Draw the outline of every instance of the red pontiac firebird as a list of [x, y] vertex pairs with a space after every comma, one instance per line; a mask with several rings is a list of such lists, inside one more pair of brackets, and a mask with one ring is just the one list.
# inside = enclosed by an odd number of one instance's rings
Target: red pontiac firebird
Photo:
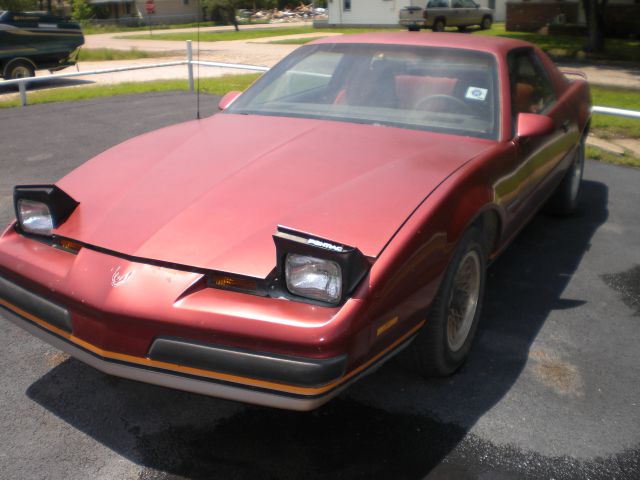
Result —
[[15, 186], [16, 221], [0, 237], [0, 304], [14, 314], [6, 317], [43, 340], [106, 373], [197, 393], [282, 408], [308, 410], [317, 407], [400, 351], [402, 362], [422, 375], [450, 375], [462, 364], [470, 349], [480, 314], [487, 266], [541, 207], [566, 215], [576, 207], [584, 163], [584, 146], [590, 123], [590, 93], [585, 80], [569, 81], [536, 46], [516, 40], [456, 34], [383, 33], [333, 37], [303, 46], [275, 66], [243, 93], [230, 93], [220, 101], [221, 114], [142, 135], [104, 152], [52, 185]]

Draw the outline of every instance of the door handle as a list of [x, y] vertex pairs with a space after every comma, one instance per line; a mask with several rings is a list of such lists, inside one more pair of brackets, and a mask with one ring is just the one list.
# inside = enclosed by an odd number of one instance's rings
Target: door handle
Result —
[[567, 118], [561, 125], [561, 127], [566, 134], [569, 130], [570, 122]]

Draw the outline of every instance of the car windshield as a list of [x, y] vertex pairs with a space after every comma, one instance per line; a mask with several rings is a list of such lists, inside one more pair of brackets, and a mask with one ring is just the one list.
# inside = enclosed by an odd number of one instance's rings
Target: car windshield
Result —
[[361, 44], [321, 44], [302, 47], [270, 70], [228, 108], [226, 113], [282, 116], [324, 119], [358, 123], [376, 124], [496, 139], [499, 121], [496, 66], [494, 58], [490, 54], [458, 49], [408, 46]]

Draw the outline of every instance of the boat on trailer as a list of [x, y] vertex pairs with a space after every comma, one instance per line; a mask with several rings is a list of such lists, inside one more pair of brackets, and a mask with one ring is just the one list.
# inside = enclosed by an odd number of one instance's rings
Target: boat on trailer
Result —
[[74, 65], [77, 60], [79, 49], [84, 43], [84, 38], [80, 25], [76, 22], [52, 14], [40, 12], [22, 12], [2, 11], [0, 15], [0, 74], [6, 79], [13, 79], [34, 76], [36, 70], [47, 69], [52, 72]]

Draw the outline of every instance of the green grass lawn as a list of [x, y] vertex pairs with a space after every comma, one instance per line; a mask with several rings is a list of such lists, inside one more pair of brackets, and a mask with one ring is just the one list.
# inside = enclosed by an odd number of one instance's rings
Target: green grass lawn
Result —
[[[602, 138], [620, 137], [624, 137], [640, 139], [640, 120], [599, 114], [593, 115], [591, 129], [594, 134]], [[592, 86], [591, 89], [593, 104], [601, 106], [614, 107], [632, 110], [640, 111], [640, 90], [627, 90], [596, 86]]]
[[585, 58], [592, 60], [613, 60], [640, 63], [640, 40], [629, 40], [608, 38], [605, 45], [606, 51], [602, 54], [585, 54], [582, 50], [587, 38], [580, 36], [554, 35], [544, 35], [536, 33], [520, 32], [506, 32], [504, 23], [495, 23], [490, 30], [476, 30], [473, 35], [482, 35], [497, 36], [518, 39], [537, 44], [543, 50], [553, 57], [558, 58], [572, 59]]
[[138, 50], [134, 48], [129, 50], [119, 50], [102, 48], [100, 49], [81, 49], [79, 54], [78, 61], [98, 61], [121, 60], [148, 58], [154, 58], [171, 55], [171, 53], [159, 52], [153, 52]]
[[588, 146], [586, 148], [586, 158], [599, 161], [605, 163], [634, 167], [636, 168], [640, 168], [640, 158], [636, 157], [628, 151], [621, 155], [613, 154], [596, 147]]
[[[92, 25], [83, 25], [82, 30], [84, 35], [88, 35], [108, 33], [120, 33], [133, 32], [149, 30], [149, 26], [130, 26], [108, 25]], [[152, 30], [166, 30], [188, 28], [196, 28], [199, 23], [189, 23], [185, 24], [173, 24], [169, 25], [165, 24], [152, 25]], [[233, 26], [224, 24], [223, 23], [208, 21], [210, 22], [200, 22], [199, 27], [224, 26], [228, 26], [229, 28], [233, 28]], [[259, 22], [240, 22], [240, 25], [248, 25], [263, 24], [268, 22]]]
[[[323, 32], [349, 34], [381, 31], [385, 32], [394, 31], [400, 31], [400, 29], [339, 28], [328, 28], [316, 29], [311, 26], [297, 27], [270, 28], [260, 29], [241, 29], [237, 32], [233, 31], [211, 32], [200, 32], [200, 41], [205, 42], [210, 42], [240, 40], [248, 40], [262, 38]], [[173, 33], [159, 32], [152, 35], [127, 35], [126, 38], [143, 39], [166, 40], [177, 41], [196, 40], [196, 32], [182, 33]]]
[[319, 39], [326, 38], [322, 36], [312, 37], [295, 38], [271, 41], [267, 43], [273, 44], [296, 45], [302, 45]]
[[[640, 63], [640, 40], [607, 39], [605, 52], [601, 54], [585, 54], [582, 50], [587, 39], [580, 36], [558, 35], [544, 35], [536, 33], [522, 32], [506, 32], [504, 23], [495, 23], [490, 30], [469, 30], [475, 35], [496, 36], [519, 39], [534, 43], [553, 57], [567, 59], [610, 60]], [[347, 34], [382, 31], [401, 31], [405, 29], [393, 28], [327, 28], [317, 29], [312, 26], [288, 27], [273, 29], [258, 29], [234, 31], [212, 32], [200, 32], [200, 41], [207, 42], [245, 40], [310, 33], [329, 32]], [[164, 40], [184, 41], [189, 39], [195, 40], [195, 33], [172, 33], [158, 30], [151, 35], [145, 34], [128, 36], [126, 38]], [[316, 39], [317, 37], [302, 39], [285, 39], [269, 43], [302, 45]]]
[[[595, 114], [592, 118], [591, 133], [596, 136], [606, 139], [618, 138], [622, 137], [640, 139], [640, 120], [599, 114]], [[615, 107], [632, 110], [640, 111], [640, 91], [609, 88], [596, 86], [591, 87], [593, 105]], [[640, 168], [640, 158], [627, 151], [622, 155], [607, 152], [596, 147], [588, 146], [586, 152], [587, 158], [593, 159], [612, 164], [630, 166]]]

